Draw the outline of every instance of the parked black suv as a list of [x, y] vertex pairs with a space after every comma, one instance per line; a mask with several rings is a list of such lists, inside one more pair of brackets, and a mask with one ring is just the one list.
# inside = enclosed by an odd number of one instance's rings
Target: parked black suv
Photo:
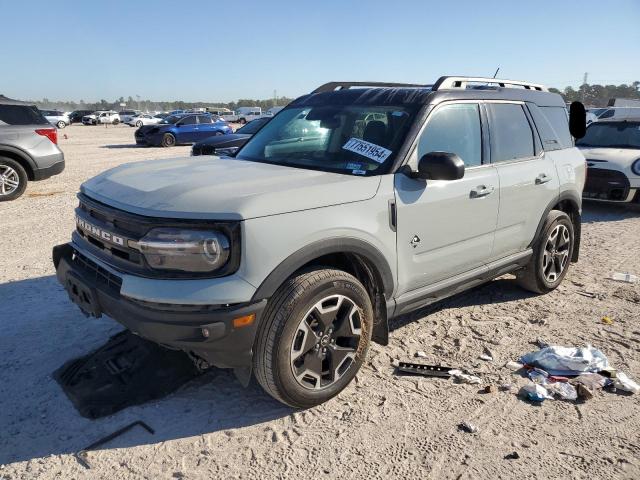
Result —
[[89, 115], [93, 113], [95, 111], [91, 110], [74, 110], [69, 116], [70, 124], [77, 123], [82, 123], [82, 119], [85, 115]]

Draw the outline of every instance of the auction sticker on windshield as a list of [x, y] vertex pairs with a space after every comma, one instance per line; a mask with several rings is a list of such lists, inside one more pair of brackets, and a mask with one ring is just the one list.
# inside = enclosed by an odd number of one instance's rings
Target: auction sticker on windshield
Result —
[[343, 145], [343, 149], [356, 153], [379, 163], [383, 163], [388, 158], [392, 151], [378, 145], [356, 138], [351, 138]]

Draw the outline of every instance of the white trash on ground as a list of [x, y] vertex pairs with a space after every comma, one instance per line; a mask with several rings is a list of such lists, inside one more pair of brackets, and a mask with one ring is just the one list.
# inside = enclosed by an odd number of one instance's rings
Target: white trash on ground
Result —
[[633, 274], [628, 273], [614, 272], [610, 278], [611, 280], [628, 283], [636, 283], [638, 280], [638, 276]]
[[614, 386], [615, 388], [630, 392], [635, 394], [640, 393], [640, 385], [639, 385], [625, 374], [622, 372], [617, 372], [615, 381], [614, 382]]
[[521, 357], [520, 361], [525, 364], [535, 366], [543, 369], [551, 375], [560, 375], [564, 373], [575, 372], [596, 372], [604, 370], [608, 368], [609, 364], [605, 355], [599, 350], [588, 345], [585, 347], [574, 347], [550, 346], [537, 351], [528, 353]]
[[527, 399], [536, 402], [541, 402], [547, 399], [552, 399], [553, 397], [544, 386], [537, 384], [533, 383], [529, 383], [521, 388], [520, 395], [525, 397]]
[[450, 375], [462, 383], [475, 384], [481, 384], [482, 380], [478, 377], [473, 375], [467, 374], [458, 369], [454, 369], [449, 371], [449, 375]]

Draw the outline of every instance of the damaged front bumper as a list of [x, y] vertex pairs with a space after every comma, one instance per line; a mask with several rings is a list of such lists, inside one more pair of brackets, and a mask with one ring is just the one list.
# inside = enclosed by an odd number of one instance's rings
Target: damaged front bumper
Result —
[[[251, 370], [253, 345], [260, 318], [266, 304], [266, 299], [252, 304], [216, 305], [168, 304], [142, 301], [121, 295], [122, 280], [116, 273], [104, 268], [100, 264], [76, 249], [72, 244], [63, 244], [53, 248], [53, 259], [58, 280], [65, 288], [70, 298], [86, 315], [98, 318], [104, 314], [119, 322], [132, 332], [159, 344], [188, 352], [216, 367], [233, 368], [243, 383], [248, 383]], [[245, 319], [244, 326], [234, 327], [234, 319], [255, 316], [249, 324]]]

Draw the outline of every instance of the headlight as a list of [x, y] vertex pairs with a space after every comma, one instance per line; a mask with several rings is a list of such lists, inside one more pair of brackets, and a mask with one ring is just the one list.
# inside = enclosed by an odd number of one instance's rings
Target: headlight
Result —
[[218, 148], [214, 150], [215, 155], [220, 155], [233, 156], [239, 149], [239, 147], [226, 147], [222, 148]]
[[140, 240], [135, 245], [143, 255], [151, 268], [162, 270], [174, 270], [188, 272], [212, 272], [219, 269], [225, 265], [230, 255], [230, 239], [222, 233], [216, 231], [198, 230], [186, 230], [174, 228], [157, 228], [152, 230]]
[[640, 158], [639, 158], [632, 164], [631, 169], [633, 173], [639, 176], [640, 176]]

